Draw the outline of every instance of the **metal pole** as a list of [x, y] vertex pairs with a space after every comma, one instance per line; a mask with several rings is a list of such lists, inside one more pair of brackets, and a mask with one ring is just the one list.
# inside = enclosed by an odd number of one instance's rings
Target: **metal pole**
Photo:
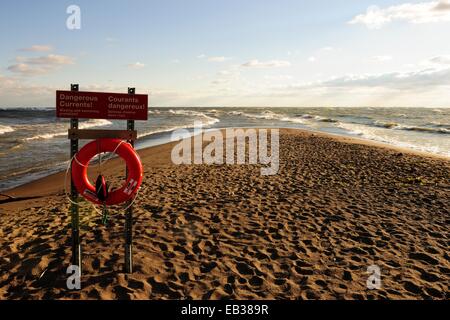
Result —
[[[132, 240], [133, 236], [132, 232], [133, 214], [133, 210], [132, 205], [129, 205], [129, 208], [127, 209], [125, 223], [125, 273], [132, 273], [133, 267], [132, 269], [133, 264], [132, 259]], [[127, 120], [127, 130], [135, 130], [135, 120]], [[128, 94], [135, 94], [135, 88], [128, 88]], [[132, 140], [127, 141], [134, 147], [134, 141]], [[126, 175], [128, 178], [128, 168], [126, 171]]]
[[[71, 203], [71, 216], [72, 238], [72, 265], [75, 265], [79, 267], [79, 273], [81, 274], [82, 267], [81, 258], [80, 231], [79, 233], [79, 214], [78, 207], [75, 203]], [[70, 154], [72, 159], [78, 151], [78, 139], [70, 139]], [[71, 178], [71, 200], [74, 202], [78, 202], [78, 192]], [[78, 129], [78, 119], [73, 117], [70, 121], [70, 129]], [[79, 84], [71, 84], [71, 91], [79, 91]]]

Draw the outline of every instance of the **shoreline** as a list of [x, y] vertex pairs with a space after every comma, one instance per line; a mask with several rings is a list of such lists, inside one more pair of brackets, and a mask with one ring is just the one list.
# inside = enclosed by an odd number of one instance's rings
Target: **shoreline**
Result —
[[424, 157], [437, 159], [446, 161], [450, 161], [450, 156], [448, 156], [441, 154], [418, 150], [417, 149], [398, 146], [386, 142], [382, 142], [374, 140], [363, 138], [351, 136], [337, 134], [314, 130], [304, 129], [280, 128], [280, 130], [299, 130], [308, 132], [326, 137], [333, 138], [339, 141], [350, 143], [354, 143], [381, 148], [393, 150], [408, 154], [413, 155]]
[[[273, 128], [269, 127], [266, 129], [278, 129], [282, 132], [296, 132], [319, 136], [336, 140], [336, 141], [346, 143], [364, 145], [412, 155], [422, 157], [450, 162], [450, 157], [423, 151], [402, 147], [367, 139], [342, 135], [324, 132], [315, 130], [291, 128], [285, 127]], [[65, 169], [54, 173], [49, 174], [35, 180], [30, 181], [15, 187], [0, 191], [1, 194], [17, 197], [49, 196], [57, 194], [63, 187], [63, 183], [60, 179], [64, 179]], [[177, 142], [168, 141], [151, 146], [146, 146], [136, 150], [140, 156], [148, 157], [154, 151], [159, 152], [160, 149], [165, 150], [170, 146], [174, 146]], [[227, 129], [264, 129], [266, 128], [248, 127], [241, 128], [208, 128], [203, 131], [223, 131]], [[42, 184], [48, 186], [33, 194], [30, 190]], [[158, 138], [154, 140], [164, 141], [166, 139]], [[190, 139], [194, 136], [192, 135], [185, 139]], [[152, 144], [150, 139], [146, 144]], [[113, 159], [111, 162], [115, 163], [118, 161]], [[145, 145], [145, 141], [140, 142]]]

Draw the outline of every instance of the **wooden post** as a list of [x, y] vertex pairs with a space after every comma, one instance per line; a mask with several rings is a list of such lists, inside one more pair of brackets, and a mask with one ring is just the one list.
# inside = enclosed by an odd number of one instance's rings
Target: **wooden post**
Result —
[[[72, 265], [75, 265], [79, 267], [79, 273], [81, 274], [82, 267], [81, 258], [80, 231], [79, 233], [79, 214], [78, 205], [71, 203], [71, 217], [72, 239]], [[78, 151], [78, 139], [70, 139], [70, 154], [71, 160]], [[72, 202], [78, 202], [78, 193], [76, 188], [71, 178], [71, 195], [70, 195]], [[77, 118], [71, 118], [70, 121], [70, 129], [78, 129], [78, 123], [79, 123]], [[71, 84], [71, 91], [79, 91], [79, 84]]]
[[[132, 250], [132, 240], [133, 236], [132, 231], [133, 233], [132, 226], [133, 208], [130, 201], [128, 204], [128, 208], [126, 213], [125, 226], [125, 273], [133, 273]], [[127, 120], [127, 130], [131, 131], [135, 131], [135, 120]], [[128, 88], [128, 94], [135, 94], [135, 88]], [[127, 141], [134, 147], [134, 141], [132, 140]], [[127, 178], [128, 176], [128, 168], [126, 171]]]

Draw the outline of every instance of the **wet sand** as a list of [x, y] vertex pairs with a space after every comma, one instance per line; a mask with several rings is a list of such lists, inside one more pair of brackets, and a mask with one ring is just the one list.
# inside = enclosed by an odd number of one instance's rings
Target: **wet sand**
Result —
[[[0, 204], [0, 299], [351, 299], [449, 299], [450, 267], [449, 243], [450, 239], [450, 161], [443, 159], [348, 138], [341, 138], [298, 130], [282, 130], [280, 137], [280, 171], [276, 176], [261, 176], [259, 165], [173, 165], [169, 157], [174, 143], [140, 150], [145, 172], [143, 187], [135, 203], [134, 216], [134, 274], [123, 274], [124, 216], [120, 211], [112, 212], [109, 226], [101, 226], [99, 214], [86, 202], [80, 208], [83, 266], [82, 291], [66, 290], [66, 269], [70, 262], [71, 249], [69, 204], [64, 195], [64, 174], [55, 174], [5, 193], [18, 197], [38, 196], [38, 198]], [[375, 264], [381, 269], [381, 289], [369, 290], [366, 283], [369, 276], [366, 268]], [[123, 163], [112, 159], [104, 173], [123, 175]]]

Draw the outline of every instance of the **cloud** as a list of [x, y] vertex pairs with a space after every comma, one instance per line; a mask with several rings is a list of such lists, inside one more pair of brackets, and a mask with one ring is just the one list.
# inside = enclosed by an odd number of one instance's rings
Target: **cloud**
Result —
[[329, 46], [325, 46], [327, 47], [323, 47], [318, 51], [324, 52], [328, 52], [336, 50], [334, 49], [336, 48]]
[[439, 2], [435, 8], [434, 9], [434, 10], [441, 11], [445, 11], [450, 10], [450, 4], [449, 2], [444, 0], [445, 1], [437, 1]]
[[10, 72], [26, 75], [34, 75], [47, 73], [45, 68], [36, 68], [24, 63], [20, 63], [11, 65], [7, 68]]
[[145, 67], [146, 65], [142, 63], [138, 62], [136, 62], [134, 63], [128, 64], [127, 66], [132, 69], [141, 69]]
[[16, 79], [15, 79], [11, 77], [7, 77], [0, 74], [0, 88], [10, 88], [18, 84]]
[[20, 49], [20, 51], [31, 52], [43, 52], [52, 51], [53, 49], [53, 47], [49, 45], [32, 45], [31, 47], [25, 48]]
[[332, 88], [381, 88], [397, 90], [414, 90], [433, 87], [450, 86], [450, 68], [440, 69], [427, 68], [420, 70], [408, 72], [396, 72], [376, 74], [348, 75], [334, 78], [324, 81], [291, 86], [291, 88]]
[[25, 58], [19, 57], [18, 59], [22, 62], [29, 64], [36, 65], [62, 65], [73, 64], [74, 62], [72, 57], [66, 56], [61, 55], [49, 54], [50, 55], [33, 58]]
[[56, 88], [54, 87], [37, 84], [33, 84], [27, 83], [26, 79], [16, 77], [0, 76], [0, 107], [30, 106], [48, 106], [54, 104], [54, 97]]
[[219, 79], [212, 80], [211, 83], [215, 85], [229, 84], [231, 81], [230, 79], [224, 78], [217, 78]]
[[428, 60], [429, 63], [441, 65], [446, 65], [450, 64], [450, 55], [444, 55], [440, 56], [436, 56]]
[[316, 62], [317, 61], [316, 57], [312, 56], [308, 58], [308, 61], [312, 63]]
[[255, 59], [245, 63], [241, 65], [242, 67], [255, 68], [271, 68], [284, 67], [288, 67], [292, 65], [289, 61], [277, 60], [272, 60], [263, 62]]
[[240, 71], [237, 66], [234, 66], [227, 70], [222, 70], [217, 73], [217, 78], [211, 81], [212, 84], [217, 85], [230, 84], [239, 80], [240, 78]]
[[44, 74], [55, 70], [64, 65], [74, 64], [73, 58], [68, 56], [49, 54], [50, 55], [31, 58], [21, 57], [22, 56], [16, 57], [16, 64], [10, 65], [7, 69], [11, 72], [20, 74], [25, 75], [31, 75]]
[[213, 62], [224, 62], [231, 59], [232, 58], [221, 56], [217, 56], [215, 57], [210, 57], [209, 56], [208, 61]]
[[418, 3], [407, 3], [388, 7], [383, 9], [376, 6], [371, 6], [367, 9], [366, 13], [358, 15], [351, 20], [348, 24], [363, 24], [370, 29], [379, 29], [391, 22], [396, 21], [405, 21], [410, 23], [419, 24], [427, 23], [446, 22], [450, 22], [450, 2], [447, 0], [443, 0], [439, 1], [435, 1]]
[[221, 56], [213, 56], [209, 57], [205, 54], [200, 54], [196, 56], [198, 57], [196, 58], [201, 59], [207, 59], [207, 61], [212, 62], [224, 62], [232, 59], [231, 57]]
[[266, 87], [260, 88], [254, 95], [258, 95], [263, 102], [271, 101], [276, 104], [290, 106], [325, 106], [325, 105], [354, 107], [363, 106], [370, 106], [391, 107], [398, 106], [421, 107], [448, 106], [450, 87], [450, 65], [445, 68], [419, 68], [414, 71], [406, 72], [390, 72], [374, 74], [351, 74], [338, 76], [318, 81], [304, 82], [292, 81], [267, 83]]
[[264, 78], [264, 80], [273, 81], [283, 81], [292, 80], [293, 78], [293, 76], [289, 75], [266, 75], [262, 78]]

